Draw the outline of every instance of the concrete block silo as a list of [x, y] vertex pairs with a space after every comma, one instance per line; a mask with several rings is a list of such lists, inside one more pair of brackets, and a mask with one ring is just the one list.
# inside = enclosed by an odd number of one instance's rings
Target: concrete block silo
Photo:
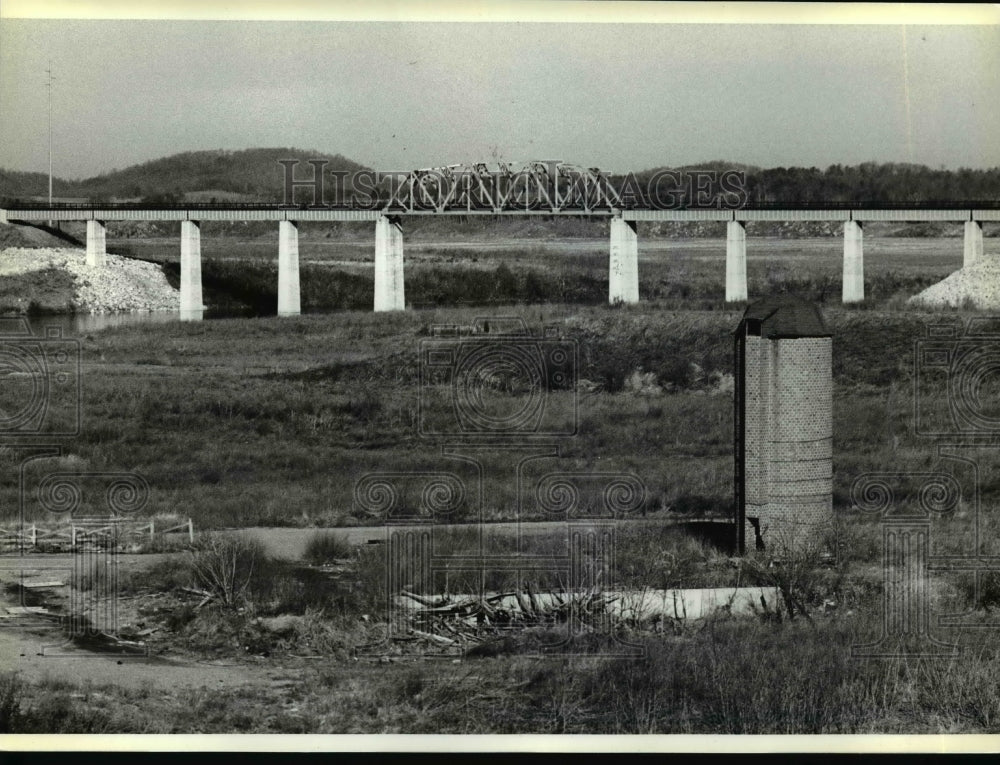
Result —
[[832, 336], [817, 305], [793, 296], [784, 295], [761, 300], [748, 306], [735, 333], [735, 515], [738, 551], [762, 549], [775, 553], [821, 551], [833, 519], [832, 496]]

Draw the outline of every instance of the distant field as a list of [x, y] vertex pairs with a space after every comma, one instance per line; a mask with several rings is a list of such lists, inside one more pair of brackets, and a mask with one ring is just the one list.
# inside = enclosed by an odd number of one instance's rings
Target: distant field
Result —
[[[404, 257], [408, 263], [467, 262], [488, 263], [498, 262], [538, 264], [538, 259], [547, 256], [594, 256], [600, 263], [606, 260], [608, 248], [607, 239], [513, 239], [493, 240], [452, 238], [439, 241], [404, 242]], [[954, 237], [879, 237], [865, 235], [865, 263], [877, 271], [888, 269], [958, 268], [962, 264], [962, 239]], [[747, 236], [747, 254], [750, 267], [773, 261], [780, 263], [803, 261], [833, 273], [843, 252], [843, 241], [835, 236], [804, 239]], [[714, 261], [724, 268], [726, 239], [646, 239], [639, 237], [640, 261], [654, 266], [664, 256]], [[373, 265], [374, 241], [348, 241], [300, 237], [300, 261], [331, 265]], [[202, 255], [204, 259], [244, 258], [277, 261], [277, 235], [244, 239], [229, 237], [202, 237]], [[108, 246], [132, 251], [135, 256], [158, 261], [179, 259], [179, 245], [176, 239], [155, 238], [108, 239]], [[986, 239], [987, 250], [994, 243]]]
[[[551, 302], [599, 305], [607, 300], [607, 240], [574, 239], [491, 241], [482, 239], [423, 241], [405, 245], [407, 303], [416, 306], [506, 305]], [[720, 239], [639, 239], [640, 298], [661, 301], [675, 310], [723, 308], [725, 277], [725, 241]], [[209, 307], [227, 313], [274, 314], [277, 300], [277, 244], [269, 238], [202, 237], [203, 277]], [[750, 237], [747, 249], [748, 286], [751, 297], [787, 289], [831, 305], [840, 301], [842, 241], [835, 237], [800, 239]], [[865, 243], [866, 291], [871, 305], [899, 304], [962, 266], [962, 242], [959, 237], [909, 238], [869, 236]], [[304, 238], [300, 241], [303, 307], [307, 313], [348, 309], [365, 310], [372, 304], [374, 243]], [[120, 253], [163, 263], [169, 278], [179, 285], [178, 248], [175, 240], [132, 238], [108, 244]], [[1000, 245], [988, 238], [987, 250]]]

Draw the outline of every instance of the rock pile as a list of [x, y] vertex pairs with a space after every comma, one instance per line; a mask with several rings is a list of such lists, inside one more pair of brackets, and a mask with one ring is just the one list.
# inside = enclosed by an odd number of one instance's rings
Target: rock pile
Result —
[[984, 310], [1000, 310], [1000, 254], [994, 253], [984, 254], [980, 260], [951, 274], [944, 279], [911, 298], [908, 303], [922, 307], [968, 307]]
[[156, 264], [108, 254], [103, 268], [87, 266], [85, 251], [71, 248], [8, 248], [0, 252], [0, 275], [30, 272], [54, 267], [67, 271], [73, 276], [76, 286], [76, 305], [78, 311], [99, 314], [138, 311], [177, 310], [179, 303], [178, 291], [171, 287], [160, 267]]

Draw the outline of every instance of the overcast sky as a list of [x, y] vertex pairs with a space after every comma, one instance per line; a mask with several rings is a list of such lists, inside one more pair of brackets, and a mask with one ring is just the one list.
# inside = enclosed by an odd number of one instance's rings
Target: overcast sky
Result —
[[47, 171], [46, 67], [49, 57], [55, 77], [52, 110], [54, 173], [76, 179], [181, 151], [285, 146], [336, 153], [383, 171], [489, 159], [496, 153], [508, 160], [557, 159], [617, 171], [722, 159], [766, 166], [899, 161], [951, 167], [1000, 166], [1000, 26], [781, 26], [545, 24], [417, 24], [314, 22], [54, 21], [2, 19], [0, 31], [0, 168]]

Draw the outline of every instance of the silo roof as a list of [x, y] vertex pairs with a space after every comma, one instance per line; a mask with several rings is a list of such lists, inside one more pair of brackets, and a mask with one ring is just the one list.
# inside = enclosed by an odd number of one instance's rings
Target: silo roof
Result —
[[762, 299], [751, 304], [746, 309], [736, 332], [772, 338], [832, 337], [832, 335], [817, 304], [793, 295], [783, 294]]

